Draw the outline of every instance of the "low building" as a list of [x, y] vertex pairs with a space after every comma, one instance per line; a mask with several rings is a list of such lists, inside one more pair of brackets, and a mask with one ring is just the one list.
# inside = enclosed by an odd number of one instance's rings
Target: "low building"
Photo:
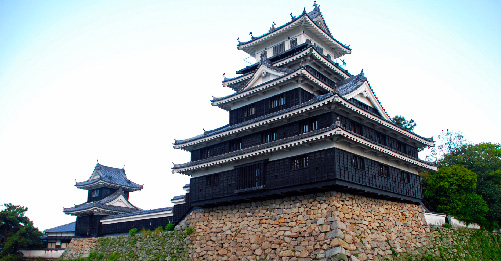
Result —
[[47, 249], [65, 249], [71, 240], [75, 235], [75, 227], [76, 221], [71, 223], [45, 230], [42, 239], [45, 244]]

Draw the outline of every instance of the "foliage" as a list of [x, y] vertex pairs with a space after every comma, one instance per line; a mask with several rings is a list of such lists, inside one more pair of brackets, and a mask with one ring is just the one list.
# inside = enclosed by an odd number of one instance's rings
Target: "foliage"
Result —
[[437, 172], [427, 173], [423, 173], [424, 189], [423, 196], [433, 209], [453, 216], [468, 223], [485, 223], [485, 217], [488, 211], [487, 203], [480, 196], [475, 193], [477, 182], [477, 175], [463, 166], [455, 165], [440, 168]]
[[129, 236], [107, 237], [99, 238], [96, 245], [92, 250], [87, 259], [76, 259], [81, 261], [100, 260], [189, 260], [189, 239], [186, 231], [160, 232], [156, 229], [154, 233], [140, 233], [133, 237]]
[[486, 225], [488, 229], [499, 228], [501, 224], [501, 144], [483, 143], [474, 145], [464, 145], [454, 150], [443, 158], [439, 165], [440, 166], [462, 165], [474, 172], [478, 175], [476, 194], [480, 195], [487, 203], [489, 211], [486, 217], [487, 221]]
[[129, 230], [129, 235], [132, 236], [136, 235], [138, 231], [138, 229], [137, 228], [133, 228]]
[[464, 137], [461, 132], [454, 132], [447, 129], [446, 131], [442, 131], [438, 136], [435, 142], [435, 146], [431, 148], [429, 155], [425, 159], [432, 162], [438, 162], [442, 160], [445, 156], [460, 148], [467, 143], [466, 139]]
[[396, 125], [408, 131], [410, 131], [412, 132], [416, 126], [417, 125], [413, 119], [409, 120], [406, 120], [404, 116], [398, 115], [397, 115], [393, 117], [392, 120]]
[[497, 233], [489, 232], [483, 230], [461, 229], [446, 229], [437, 227], [431, 229], [429, 236], [431, 241], [428, 245], [407, 253], [401, 253], [396, 260], [464, 260], [501, 260], [501, 234]]
[[18, 260], [22, 255], [17, 251], [20, 249], [29, 249], [43, 246], [42, 242], [40, 237], [43, 235], [38, 229], [34, 227], [32, 222], [29, 218], [25, 216], [25, 212], [29, 209], [25, 207], [15, 205], [8, 203], [10, 204], [4, 204], [5, 209], [0, 212], [0, 260]]
[[184, 232], [186, 236], [187, 235], [188, 236], [192, 234], [193, 232], [194, 234], [194, 232], [193, 228], [189, 227], [187, 228], [186, 228]]
[[173, 223], [169, 223], [165, 226], [165, 230], [167, 231], [171, 231], [174, 230], [174, 224]]

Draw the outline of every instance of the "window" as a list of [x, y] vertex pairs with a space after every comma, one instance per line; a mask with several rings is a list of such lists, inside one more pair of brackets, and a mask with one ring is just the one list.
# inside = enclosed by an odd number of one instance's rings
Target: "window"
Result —
[[379, 173], [378, 173], [380, 176], [389, 177], [389, 167], [385, 165], [381, 164], [379, 164]]
[[326, 57], [327, 60], [332, 61], [331, 55], [329, 54], [327, 54]]
[[282, 53], [285, 51], [285, 43], [283, 40], [282, 42], [274, 46], [273, 47], [273, 54], [274, 56]]
[[208, 148], [202, 148], [200, 151], [200, 159], [204, 159], [208, 158], [212, 156], [212, 148], [210, 147], [206, 147]]
[[301, 156], [300, 156], [292, 158], [292, 170], [295, 170], [307, 168], [309, 166], [309, 162], [308, 155], [303, 155]]
[[97, 189], [95, 190], [93, 190], [92, 193], [92, 197], [98, 197], [99, 195], [99, 190]]
[[237, 177], [237, 191], [246, 191], [251, 190], [260, 189], [264, 187], [264, 162], [260, 162], [262, 163], [257, 163], [236, 168], [237, 172], [236, 171]]
[[290, 39], [290, 49], [295, 48], [297, 45], [297, 38], [294, 38]]
[[255, 114], [256, 113], [256, 109], [254, 104], [247, 106], [243, 108], [243, 117], [247, 117]]
[[376, 142], [379, 144], [386, 146], [386, 136], [384, 134], [377, 132], [376, 133]]
[[219, 174], [216, 174], [212, 175], [206, 176], [206, 186], [211, 186], [218, 185], [219, 183]]
[[406, 153], [406, 144], [405, 144], [401, 142], [397, 142], [397, 151], [401, 152], [402, 153]]
[[405, 183], [409, 183], [410, 181], [410, 173], [405, 172], [403, 171], [399, 171], [400, 175], [401, 182]]
[[273, 130], [269, 130], [262, 133], [262, 143], [266, 143], [274, 141], [278, 139], [278, 134], [277, 129], [271, 129]]
[[353, 155], [352, 160], [352, 165], [354, 169], [365, 170], [365, 162], [363, 158], [359, 156]]
[[270, 100], [270, 108], [274, 108], [285, 105], [285, 95], [277, 95], [279, 96], [272, 97]]
[[306, 43], [311, 45], [312, 42], [311, 39], [306, 39]]
[[314, 119], [310, 119], [310, 120], [303, 121], [301, 124], [301, 132], [304, 133], [311, 131], [317, 130], [318, 128], [318, 120]]
[[350, 128], [351, 132], [361, 135], [363, 135], [362, 126], [362, 125], [356, 122], [352, 121], [351, 120]]
[[229, 151], [231, 152], [236, 151], [242, 149], [242, 139], [238, 139], [230, 141], [229, 146]]

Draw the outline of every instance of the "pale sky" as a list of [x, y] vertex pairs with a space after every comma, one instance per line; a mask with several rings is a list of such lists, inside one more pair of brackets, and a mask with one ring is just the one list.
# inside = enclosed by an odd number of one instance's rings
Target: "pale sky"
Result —
[[[232, 93], [221, 86], [222, 74], [232, 77], [235, 71], [246, 66], [246, 54], [236, 49], [237, 39], [248, 40], [250, 31], [256, 36], [266, 33], [273, 22], [280, 26], [290, 20], [290, 13], [300, 15], [304, 7], [310, 12], [313, 1], [126, 1], [44, 1], [0, 0], [0, 204], [11, 203], [28, 207], [28, 217], [42, 230], [75, 221], [75, 217], [63, 214], [63, 208], [86, 202], [87, 192], [74, 187], [75, 181], [83, 181], [90, 177], [97, 160], [104, 165], [126, 169], [127, 176], [133, 181], [144, 185], [143, 191], [131, 193], [130, 202], [143, 209], [171, 206], [170, 198], [184, 193], [182, 186], [190, 181], [187, 176], [171, 173], [172, 162], [181, 163], [189, 161], [189, 152], [172, 149], [173, 139], [185, 139], [228, 123], [228, 113], [210, 105], [211, 96], [222, 96]], [[363, 69], [375, 93], [390, 116], [399, 114], [417, 121], [416, 133], [426, 137], [437, 136], [443, 128], [461, 132], [472, 142], [501, 142], [499, 113], [501, 109], [501, 1], [318, 1], [327, 24], [336, 39], [352, 48], [352, 54], [345, 57], [349, 71], [356, 75]]]

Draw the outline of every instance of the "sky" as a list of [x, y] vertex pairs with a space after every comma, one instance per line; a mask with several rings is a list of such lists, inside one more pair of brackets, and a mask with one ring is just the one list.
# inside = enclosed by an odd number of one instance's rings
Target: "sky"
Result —
[[[222, 87], [223, 73], [230, 77], [235, 76], [235, 71], [249, 65], [248, 55], [236, 48], [238, 36], [243, 41], [266, 32], [274, 21], [278, 26], [290, 21], [290, 14], [300, 15], [303, 9], [312, 10], [313, 1], [189, 1], [52, 1], [0, 0], [0, 204], [11, 203], [28, 207], [27, 215], [40, 230], [72, 222], [76, 218], [63, 214], [63, 208], [86, 202], [87, 192], [74, 187], [75, 181], [83, 181], [89, 178], [97, 162], [104, 165], [125, 169], [129, 179], [145, 186], [142, 191], [131, 193], [130, 201], [143, 210], [171, 206], [172, 197], [184, 194], [182, 186], [190, 182], [188, 176], [171, 173], [172, 163], [189, 162], [189, 153], [172, 147], [173, 139], [185, 139], [228, 123], [228, 113], [210, 104], [211, 98], [230, 94], [231, 90]], [[362, 69], [383, 106], [390, 116], [402, 115], [417, 122], [416, 133], [425, 137], [437, 136], [443, 130], [461, 131], [469, 142], [501, 142], [501, 122], [498, 115], [501, 111], [501, 15], [501, 1], [317, 1], [334, 38], [352, 48], [352, 54], [345, 56], [346, 68], [353, 74], [358, 74]]]

